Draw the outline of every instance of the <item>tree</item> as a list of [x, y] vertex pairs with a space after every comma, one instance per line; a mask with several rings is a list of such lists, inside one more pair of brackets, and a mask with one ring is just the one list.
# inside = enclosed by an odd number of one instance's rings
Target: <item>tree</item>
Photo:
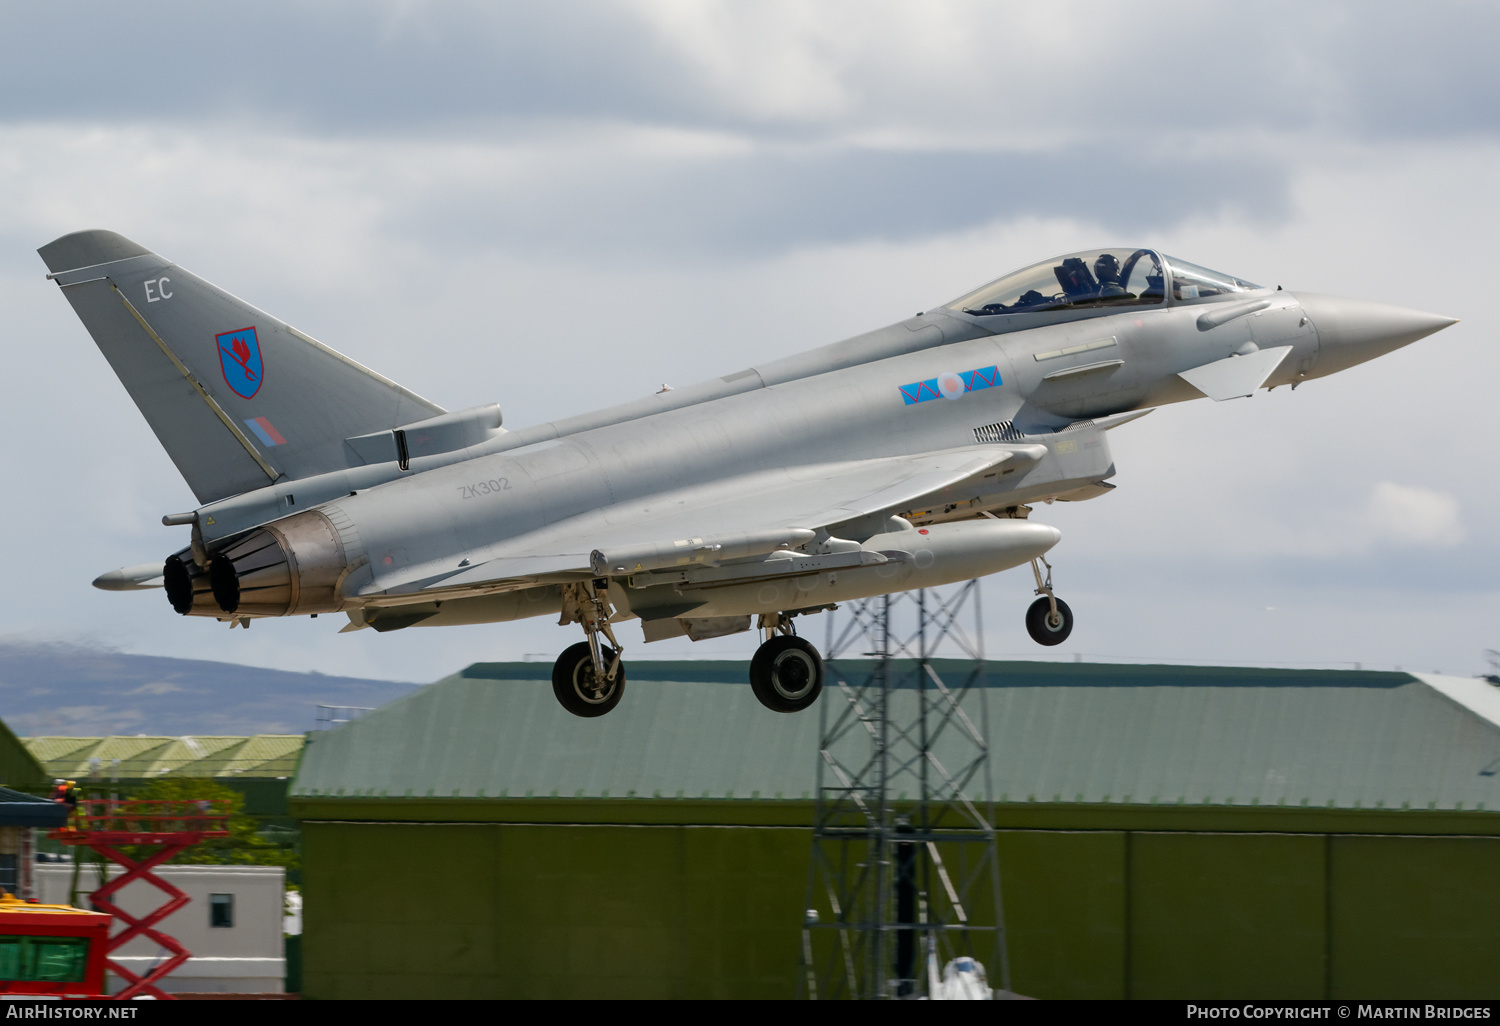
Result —
[[257, 818], [244, 812], [245, 796], [212, 778], [190, 777], [160, 777], [139, 788], [130, 797], [135, 800], [164, 800], [168, 801], [225, 800], [229, 803], [228, 837], [208, 839], [183, 851], [171, 861], [178, 864], [278, 865], [294, 870], [299, 862], [298, 853], [292, 845], [276, 844], [259, 835], [260, 824]]

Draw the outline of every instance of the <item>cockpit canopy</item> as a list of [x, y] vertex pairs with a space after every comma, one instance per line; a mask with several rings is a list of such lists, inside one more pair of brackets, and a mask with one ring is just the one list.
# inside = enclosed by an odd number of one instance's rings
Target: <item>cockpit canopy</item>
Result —
[[1016, 271], [948, 304], [947, 308], [978, 316], [1158, 304], [1165, 302], [1169, 276], [1173, 303], [1189, 303], [1233, 293], [1256, 290], [1261, 286], [1145, 249], [1116, 248], [1070, 254]]

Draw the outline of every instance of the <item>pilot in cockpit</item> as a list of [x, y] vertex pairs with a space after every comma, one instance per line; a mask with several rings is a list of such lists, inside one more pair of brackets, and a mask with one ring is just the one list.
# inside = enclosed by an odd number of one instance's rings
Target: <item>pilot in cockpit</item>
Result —
[[[1126, 248], [1075, 253], [1023, 268], [953, 302], [949, 307], [974, 316], [989, 317], [1003, 314], [1057, 312], [1094, 306], [1107, 308], [1125, 305], [1151, 305], [1165, 303], [1165, 267], [1162, 258], [1154, 250]], [[1213, 272], [1201, 271], [1215, 280], [1226, 277]], [[1129, 255], [1121, 259], [1120, 251]]]
[[1068, 301], [1073, 304], [1084, 304], [1096, 301], [1107, 301], [1131, 297], [1121, 282], [1122, 269], [1119, 259], [1111, 253], [1102, 253], [1094, 261], [1091, 275], [1089, 265], [1078, 256], [1064, 258], [1054, 269], [1054, 274]]
[[1109, 253], [1103, 253], [1096, 259], [1093, 271], [1098, 284], [1098, 296], [1102, 299], [1125, 297], [1129, 295], [1120, 280], [1121, 266], [1117, 257]]

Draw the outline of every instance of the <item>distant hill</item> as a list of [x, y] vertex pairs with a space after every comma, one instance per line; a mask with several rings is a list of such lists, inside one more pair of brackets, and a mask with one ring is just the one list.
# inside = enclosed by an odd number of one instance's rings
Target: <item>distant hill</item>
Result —
[[61, 644], [32, 644], [0, 642], [0, 716], [16, 735], [90, 736], [132, 734], [167, 735], [248, 735], [260, 733], [301, 733], [315, 727], [317, 705], [375, 707], [416, 689], [419, 684], [291, 672], [209, 661], [121, 653]]

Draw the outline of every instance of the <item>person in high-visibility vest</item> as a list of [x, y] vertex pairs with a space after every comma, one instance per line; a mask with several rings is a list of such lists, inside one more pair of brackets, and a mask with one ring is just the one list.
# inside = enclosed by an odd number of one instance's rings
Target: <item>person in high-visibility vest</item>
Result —
[[70, 811], [76, 811], [79, 800], [80, 794], [76, 781], [58, 778], [54, 780], [54, 788], [51, 795], [52, 801], [68, 805]]

